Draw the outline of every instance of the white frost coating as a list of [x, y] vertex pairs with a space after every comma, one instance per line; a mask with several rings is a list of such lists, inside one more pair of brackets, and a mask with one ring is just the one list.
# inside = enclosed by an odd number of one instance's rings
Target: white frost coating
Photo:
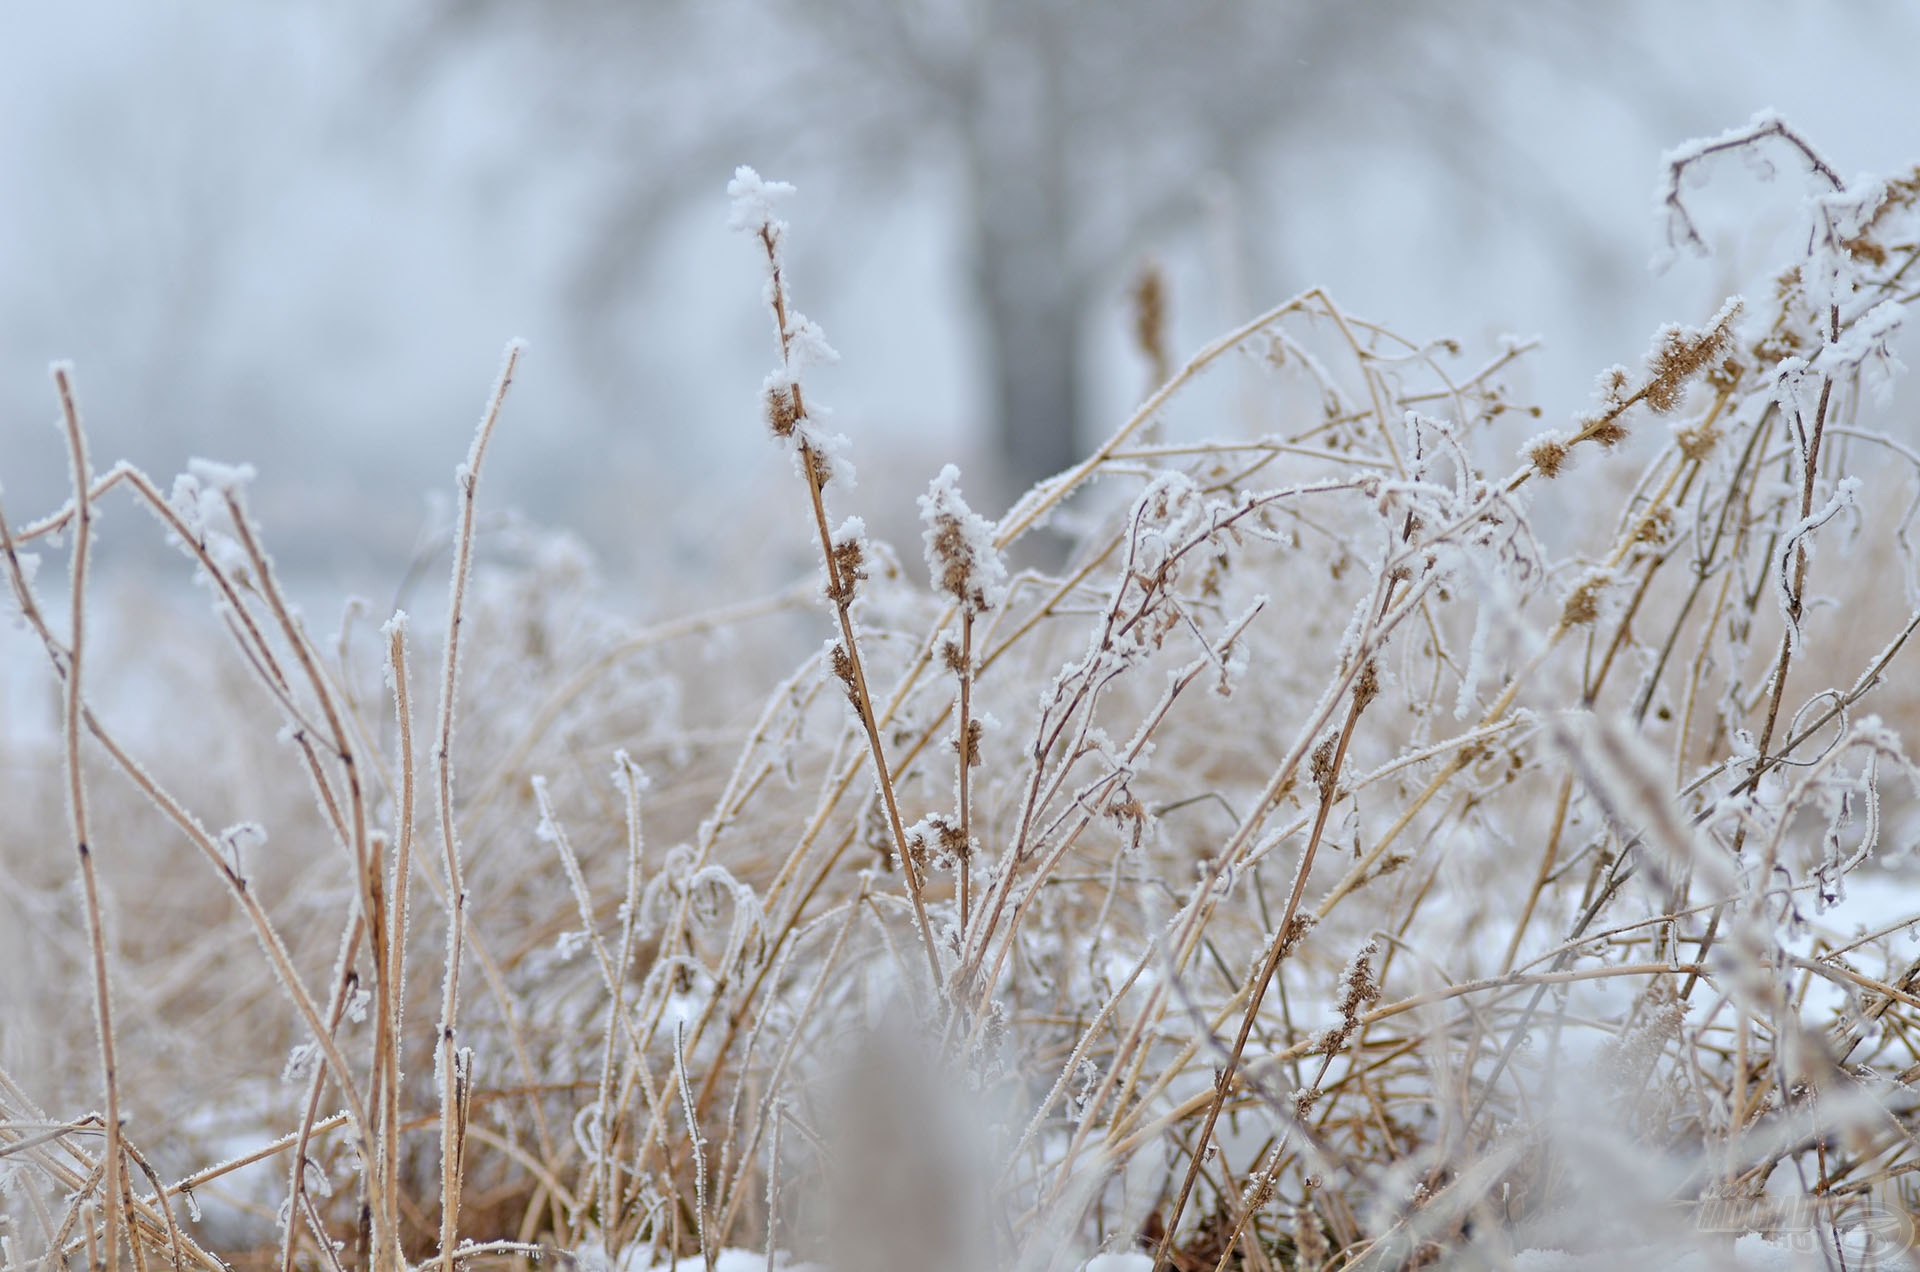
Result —
[[957, 832], [958, 819], [948, 813], [933, 813], [924, 817], [905, 830], [904, 834], [909, 852], [915, 859], [928, 861], [937, 869], [950, 871], [956, 868], [957, 863], [945, 847], [947, 831]]
[[[843, 573], [840, 580], [843, 586], [850, 588], [859, 580], [868, 577], [868, 565], [872, 559], [871, 545], [867, 538], [867, 529], [862, 517], [850, 514], [830, 536], [833, 554], [841, 563], [837, 568]], [[823, 568], [825, 593], [829, 600], [834, 599], [833, 582], [836, 566], [829, 564]], [[843, 555], [848, 553], [854, 558], [849, 563]]]
[[529, 781], [541, 813], [535, 828], [535, 836], [538, 841], [548, 844], [558, 844], [562, 842], [560, 829], [551, 815], [551, 803], [548, 793], [548, 783], [545, 776], [536, 774]]
[[464, 459], [455, 469], [456, 488], [471, 497], [473, 483], [477, 482], [478, 475], [489, 439], [509, 382], [519, 359], [531, 347], [526, 339], [517, 336], [508, 340], [497, 377], [488, 398], [480, 424], [475, 431]]
[[1489, 627], [1493, 617], [1491, 604], [1483, 602], [1475, 611], [1475, 624], [1470, 640], [1465, 668], [1458, 687], [1453, 715], [1456, 720], [1465, 720], [1478, 704], [1479, 687], [1485, 676], [1488, 658]]
[[223, 573], [235, 579], [245, 579], [250, 576], [251, 562], [242, 545], [233, 536], [219, 532], [211, 532], [206, 535], [205, 547], [209, 556]]
[[1795, 581], [1797, 550], [1803, 550], [1809, 559], [1813, 556], [1812, 533], [1839, 514], [1843, 509], [1855, 507], [1862, 483], [1860, 478], [1851, 475], [1840, 479], [1826, 504], [1815, 510], [1783, 534], [1772, 563], [1774, 590], [1780, 616], [1791, 650], [1798, 654], [1802, 641], [1802, 630], [1792, 613], [1792, 599]]
[[[1212, 689], [1219, 697], [1231, 697], [1234, 685], [1242, 680], [1251, 662], [1251, 653], [1248, 640], [1236, 636], [1229, 636], [1224, 645], [1214, 652], [1218, 662], [1219, 679]], [[1243, 632], [1257, 614], [1269, 605], [1269, 598], [1263, 593], [1254, 595], [1251, 602], [1227, 628], [1229, 632]]]
[[839, 361], [839, 354], [828, 342], [823, 331], [818, 325], [797, 311], [789, 310], [785, 333], [788, 365], [794, 371], [810, 366], [830, 365]]
[[[1682, 245], [1698, 256], [1706, 256], [1709, 250], [1680, 200], [1680, 187], [1683, 179], [1696, 186], [1705, 180], [1706, 174], [1694, 165], [1711, 152], [1735, 145], [1742, 139], [1786, 128], [1784, 119], [1770, 107], [1756, 112], [1746, 125], [1729, 129], [1715, 136], [1688, 140], [1662, 154], [1661, 169], [1666, 177], [1655, 190], [1655, 213], [1663, 225], [1666, 242], [1650, 263], [1655, 272], [1666, 272]], [[1763, 179], [1770, 179], [1774, 172], [1772, 164], [1754, 145], [1744, 147], [1750, 168]]]
[[924, 530], [925, 557], [933, 587], [957, 600], [970, 614], [976, 615], [999, 607], [1007, 594], [1007, 571], [994, 542], [995, 524], [972, 511], [960, 493], [958, 467], [948, 463], [931, 482], [927, 494], [918, 499]]
[[[1581, 451], [1575, 446], [1576, 434], [1569, 430], [1550, 428], [1530, 436], [1516, 451], [1517, 458], [1531, 466], [1540, 467], [1544, 475], [1551, 477], [1567, 473], [1579, 466]], [[1558, 460], [1547, 467], [1541, 456], [1557, 454]]]
[[1745, 125], [1728, 129], [1713, 137], [1691, 139], [1665, 152], [1661, 160], [1662, 167], [1668, 170], [1693, 163], [1713, 149], [1724, 146], [1744, 136], [1755, 132], [1783, 126], [1785, 121], [1774, 108], [1763, 108], [1755, 113]]
[[1083, 1265], [1082, 1272], [1152, 1272], [1155, 1260], [1144, 1252], [1123, 1252], [1097, 1255]]
[[1822, 194], [1810, 201], [1815, 231], [1807, 270], [1809, 300], [1822, 309], [1847, 304], [1856, 294], [1864, 263], [1851, 246], [1864, 236], [1885, 200], [1887, 189], [1883, 180], [1862, 177], [1846, 188]]
[[[395, 636], [399, 636], [402, 652], [405, 648], [410, 622], [408, 613], [404, 610], [395, 610], [379, 631], [391, 652]], [[394, 661], [389, 657], [382, 660], [383, 687], [389, 692], [394, 691], [396, 684]]]
[[763, 226], [771, 229], [776, 237], [787, 227], [775, 214], [775, 204], [796, 192], [791, 183], [764, 180], [751, 166], [744, 165], [737, 167], [726, 191], [732, 201], [728, 225], [732, 229], [758, 233]]
[[[250, 464], [227, 464], [199, 458], [189, 459], [187, 474], [177, 478], [172, 495], [175, 508], [190, 531], [200, 538], [207, 554], [219, 570], [238, 580], [250, 576], [252, 565], [248, 554], [234, 535], [215, 527], [233, 524], [229, 500], [238, 500], [257, 473]], [[196, 504], [189, 510], [189, 499]]]
[[304, 1042], [295, 1045], [290, 1049], [281, 1077], [282, 1081], [289, 1084], [297, 1084], [307, 1079], [312, 1073], [319, 1060], [320, 1050], [316, 1043]]
[[[824, 466], [830, 483], [849, 490], [857, 487], [857, 470], [847, 455], [851, 441], [843, 434], [827, 432], [816, 425], [816, 418], [829, 415], [827, 410], [809, 402], [809, 415], [802, 419], [795, 428], [793, 436], [803, 442]], [[795, 473], [805, 479], [806, 472], [802, 445], [793, 445], [792, 457]]]
[[[194, 457], [188, 461], [188, 474], [201, 485], [222, 495], [239, 495], [256, 477], [256, 471], [250, 463], [230, 464]], [[176, 482], [176, 492], [181, 487]]]
[[252, 822], [241, 822], [228, 827], [220, 833], [218, 840], [236, 874], [244, 874], [244, 861], [247, 855], [265, 847], [269, 840], [268, 832], [260, 824]]
[[[617, 1260], [610, 1258], [601, 1243], [593, 1242], [574, 1248], [570, 1257], [580, 1272], [708, 1272], [709, 1266], [703, 1255], [695, 1255], [675, 1260], [653, 1261], [648, 1246], [640, 1245], [630, 1248]], [[723, 1249], [716, 1253], [711, 1272], [766, 1272], [769, 1262], [767, 1254], [739, 1249]], [[827, 1272], [821, 1264], [795, 1263], [785, 1251], [776, 1251], [772, 1263], [777, 1272]]]
[[630, 776], [637, 791], [644, 793], [651, 789], [651, 779], [644, 767], [633, 761], [627, 749], [622, 748], [614, 750], [614, 765], [611, 775], [616, 784], [624, 782]]
[[198, 478], [189, 472], [176, 475], [167, 503], [169, 507], [185, 526], [191, 534], [197, 537], [202, 533], [204, 524], [202, 513], [204, 493]]
[[1806, 418], [1812, 415], [1818, 396], [1818, 389], [1809, 389], [1809, 384], [1815, 377], [1806, 359], [1795, 356], [1784, 358], [1777, 364], [1768, 388], [1769, 398], [1787, 412]]
[[1831, 375], [1844, 370], [1859, 369], [1879, 404], [1886, 405], [1891, 398], [1891, 380], [1905, 368], [1891, 347], [1904, 319], [1904, 305], [1887, 299], [1861, 315], [1834, 341], [1823, 347], [1813, 360], [1812, 369]]
[[763, 396], [775, 434], [788, 443], [799, 475], [810, 481], [815, 477], [809, 460], [824, 461], [825, 481], [854, 485], [854, 469], [844, 456], [847, 441], [818, 427], [828, 412], [803, 396], [799, 373], [805, 367], [833, 363], [839, 359], [820, 327], [791, 306], [785, 285], [781, 248], [787, 226], [774, 215], [775, 202], [795, 192], [790, 183], [765, 181], [751, 166], [739, 166], [727, 188], [732, 201], [729, 227], [758, 236], [768, 257], [766, 299], [775, 312], [781, 364], [764, 382]]
[[572, 1121], [572, 1134], [586, 1161], [597, 1164], [604, 1163], [606, 1158], [603, 1152], [602, 1115], [601, 1105], [596, 1101], [581, 1108]]

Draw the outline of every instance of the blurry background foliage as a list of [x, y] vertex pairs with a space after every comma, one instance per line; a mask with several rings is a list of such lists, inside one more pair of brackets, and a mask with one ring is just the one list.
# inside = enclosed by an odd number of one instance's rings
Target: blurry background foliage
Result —
[[[1130, 343], [1127, 294], [1150, 261], [1166, 272], [1171, 356], [1310, 283], [1417, 336], [1549, 335], [1515, 392], [1564, 415], [1593, 367], [1635, 356], [1658, 322], [1712, 311], [1723, 280], [1769, 246], [1723, 242], [1724, 260], [1645, 280], [1658, 229], [1644, 211], [1659, 149], [1776, 105], [1851, 172], [1893, 170], [1920, 128], [1920, 100], [1903, 86], [1917, 21], [1905, 6], [1757, 4], [1326, 4], [1295, 0], [433, 0], [415, 5], [92, 1], [18, 11], [0, 58], [0, 469], [22, 517], [40, 511], [63, 468], [43, 366], [73, 358], [98, 455], [130, 457], [164, 476], [195, 454], [255, 462], [283, 566], [306, 579], [389, 588], [436, 518], [420, 492], [444, 489], [503, 338], [520, 333], [534, 344], [501, 445], [493, 503], [577, 529], [616, 573], [672, 581], [738, 555], [700, 515], [783, 476], [758, 422], [757, 390], [770, 356], [751, 255], [725, 232], [722, 187], [739, 162], [801, 186], [796, 282], [844, 358], [817, 389], [875, 472], [862, 508], [884, 535], [910, 534], [910, 495], [944, 459], [958, 458], [984, 505], [1071, 460], [1145, 390], [1151, 371]], [[1227, 375], [1188, 414], [1236, 412], [1260, 430], [1264, 403]], [[768, 582], [805, 563], [764, 561]]]

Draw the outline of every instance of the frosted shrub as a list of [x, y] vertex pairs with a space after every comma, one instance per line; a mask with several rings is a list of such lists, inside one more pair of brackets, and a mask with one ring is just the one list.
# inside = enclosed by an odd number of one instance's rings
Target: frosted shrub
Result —
[[[988, 521], [946, 466], [921, 496], [926, 583], [862, 522], [847, 441], [827, 431], [804, 374], [832, 350], [793, 305], [776, 184], [739, 171], [732, 217], [766, 265], [777, 362], [763, 392], [767, 428], [794, 458], [793, 522], [819, 569], [788, 592], [634, 631], [595, 605], [591, 569], [559, 540], [529, 537], [517, 564], [475, 564], [477, 483], [517, 350], [457, 480], [451, 580], [430, 675], [405, 616], [322, 643], [284, 598], [236, 469], [199, 465], [169, 496], [130, 466], [91, 471], [67, 374], [58, 377], [75, 492], [64, 507], [0, 539], [15, 604], [65, 697], [62, 735], [8, 778], [7, 901], [41, 939], [0, 1032], [0, 1247], [8, 1269], [41, 1260], [218, 1267], [217, 1256], [334, 1267], [554, 1259], [582, 1267], [750, 1266], [1250, 1269], [1419, 1266], [1452, 1257], [1507, 1268], [1822, 1253], [1832, 1266], [1886, 1265], [1913, 1242], [1920, 904], [1894, 882], [1912, 825], [1910, 638], [1920, 619], [1910, 532], [1920, 456], [1882, 421], [1920, 238], [1920, 177], [1844, 184], [1796, 131], [1774, 117], [1671, 153], [1661, 205], [1676, 249], [1705, 242], [1682, 190], [1734, 153], [1806, 186], [1804, 255], [1697, 322], [1656, 332], [1642, 367], [1608, 369], [1579, 419], [1542, 423], [1504, 385], [1519, 344], [1475, 364], [1303, 293], [1200, 350], [1090, 456]], [[147, 758], [94, 703], [87, 572], [98, 502], [127, 496], [150, 512], [210, 595], [221, 640], [170, 616], [151, 632], [211, 683]], [[1173, 441], [1160, 428], [1171, 402], [1227, 358], [1257, 361], [1289, 423], [1277, 434]], [[1083, 489], [1095, 515], [1058, 572], [1010, 569], [1008, 551]], [[60, 537], [70, 578], [57, 606], [31, 564]], [[812, 624], [796, 667], [760, 618]]]

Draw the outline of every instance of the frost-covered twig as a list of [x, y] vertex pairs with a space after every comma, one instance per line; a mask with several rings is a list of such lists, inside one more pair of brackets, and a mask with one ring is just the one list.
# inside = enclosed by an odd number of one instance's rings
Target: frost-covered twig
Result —
[[457, 1047], [455, 1030], [459, 1004], [459, 971], [465, 943], [468, 904], [454, 809], [452, 757], [461, 648], [460, 633], [472, 563], [477, 489], [486, 452], [524, 345], [517, 341], [509, 344], [498, 379], [488, 399], [467, 458], [455, 473], [460, 501], [432, 759], [437, 796], [436, 807], [442, 842], [448, 925], [441, 1005], [434, 1050], [434, 1068], [439, 1081], [440, 1105], [441, 1211], [438, 1249], [443, 1268], [450, 1272], [456, 1252], [462, 1184], [460, 1164], [465, 1105], [470, 1091], [471, 1057]]
[[786, 226], [771, 213], [773, 199], [792, 193], [791, 185], [763, 181], [751, 168], [741, 167], [728, 189], [734, 201], [732, 225], [753, 234], [761, 245], [769, 268], [768, 299], [775, 321], [780, 367], [767, 382], [765, 393], [768, 422], [776, 437], [789, 444], [809, 493], [826, 579], [826, 594], [837, 619], [841, 641], [829, 656], [832, 673], [844, 684], [849, 701], [867, 738], [876, 787], [885, 808], [892, 843], [916, 918], [936, 995], [942, 991], [942, 974], [932, 926], [926, 911], [923, 880], [908, 845], [852, 612], [858, 583], [865, 575], [864, 526], [852, 518], [845, 534], [829, 530], [823, 489], [832, 480], [850, 481], [850, 467], [840, 454], [844, 441], [823, 433], [805, 399], [799, 373], [808, 364], [837, 358], [817, 327], [789, 305], [782, 252]]

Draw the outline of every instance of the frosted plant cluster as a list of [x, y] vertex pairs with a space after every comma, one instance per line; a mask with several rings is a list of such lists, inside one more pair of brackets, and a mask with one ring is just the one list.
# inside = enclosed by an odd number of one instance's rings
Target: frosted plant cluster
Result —
[[[1228, 1269], [1661, 1266], [1901, 1266], [1916, 1242], [1920, 920], [1907, 857], [1920, 815], [1903, 729], [1916, 717], [1920, 458], [1887, 414], [1920, 243], [1920, 175], [1844, 183], [1801, 133], [1774, 115], [1670, 153], [1659, 205], [1673, 248], [1705, 247], [1687, 192], [1737, 157], [1772, 175], [1803, 218], [1805, 251], [1599, 377], [1590, 409], [1545, 422], [1509, 386], [1520, 343], [1475, 359], [1450, 341], [1413, 340], [1309, 290], [1226, 334], [1176, 369], [1090, 456], [988, 519], [944, 466], [919, 498], [926, 585], [870, 527], [847, 453], [805, 380], [832, 348], [792, 302], [781, 184], [738, 171], [731, 218], [764, 265], [777, 349], [764, 420], [795, 465], [784, 531], [814, 571], [778, 593], [633, 624], [607, 603], [577, 545], [538, 531], [479, 532], [480, 477], [522, 350], [513, 345], [454, 486], [445, 602], [316, 631], [279, 584], [241, 468], [197, 463], [167, 491], [131, 465], [92, 469], [69, 369], [55, 372], [73, 488], [53, 513], [0, 524], [0, 568], [61, 704], [58, 728], [9, 754], [0, 885], [26, 939], [0, 947], [0, 1266], [440, 1268], [495, 1263], [602, 1269]], [[211, 617], [89, 586], [104, 502], [136, 503], [201, 584]], [[1187, 437], [1189, 389], [1228, 362], [1257, 366], [1281, 431]], [[1022, 540], [1052, 521], [1065, 558], [1036, 569]]]

